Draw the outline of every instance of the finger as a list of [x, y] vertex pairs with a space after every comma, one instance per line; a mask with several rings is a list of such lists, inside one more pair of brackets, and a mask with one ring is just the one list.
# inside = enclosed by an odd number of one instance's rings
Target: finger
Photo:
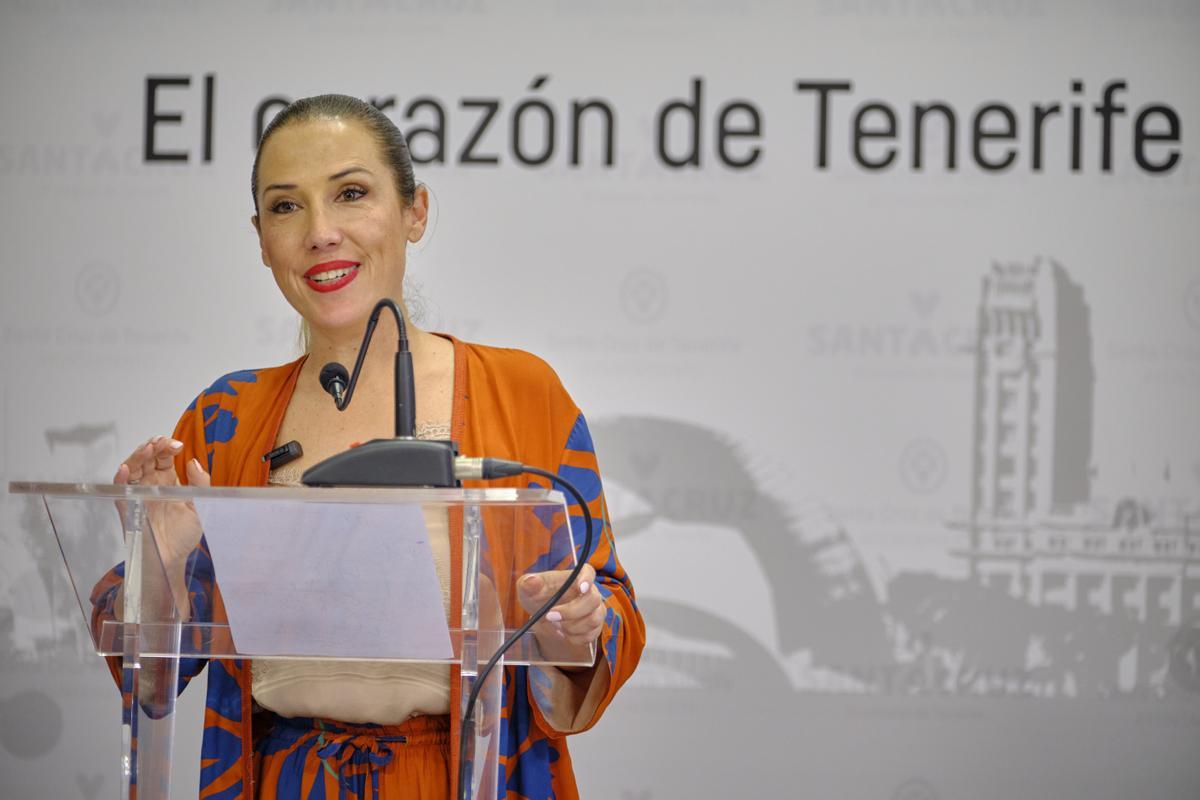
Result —
[[518, 580], [517, 587], [519, 592], [526, 598], [533, 599], [541, 595], [545, 587], [545, 580], [542, 573], [532, 573], [521, 576]]
[[559, 588], [569, 575], [568, 571], [547, 571], [543, 572], [526, 574], [518, 580], [518, 588], [524, 600], [532, 602], [543, 602], [551, 596]]
[[560, 630], [569, 635], [587, 635], [594, 639], [603, 627], [606, 615], [606, 607], [601, 604], [596, 607], [589, 609], [582, 615], [571, 617], [563, 616], [559, 624]]
[[584, 617], [591, 613], [598, 607], [603, 606], [603, 598], [596, 587], [592, 584], [588, 584], [587, 592], [581, 594], [577, 594], [572, 598], [572, 593], [568, 592], [564, 601], [555, 606], [553, 610], [559, 613], [563, 619], [576, 619]]
[[573, 590], [568, 590], [555, 608], [566, 616], [574, 617], [582, 615], [602, 601], [594, 585], [595, 577], [595, 570], [591, 565], [585, 563], [576, 579], [576, 584]]
[[160, 435], [151, 438], [133, 451], [123, 464], [127, 472], [125, 482], [130, 483], [150, 482], [155, 483], [174, 483], [173, 459], [175, 455], [182, 450], [182, 443], [168, 437]]
[[579, 595], [586, 595], [593, 589], [596, 576], [595, 570], [590, 563], [585, 563], [576, 581]]
[[194, 486], [207, 487], [211, 485], [211, 477], [203, 468], [198, 459], [192, 458], [188, 463], [186, 467], [187, 480], [189, 485]]
[[175, 456], [183, 450], [183, 443], [177, 440], [164, 438], [153, 445], [153, 449], [154, 469], [159, 471], [174, 470], [174, 462]]
[[581, 624], [598, 621], [602, 624], [605, 613], [605, 605], [601, 596], [593, 587], [587, 595], [579, 597], [569, 602], [556, 606], [547, 613], [547, 618], [575, 632], [582, 630]]
[[152, 444], [148, 441], [135, 449], [125, 461], [122, 466], [126, 467], [128, 473], [127, 478], [129, 483], [137, 483], [141, 481], [146, 470], [146, 463], [148, 459], [152, 457]]
[[[554, 593], [570, 576], [572, 570], [559, 570], [527, 574], [520, 579], [518, 587], [525, 594], [547, 597]], [[589, 564], [585, 563], [576, 579], [578, 585], [584, 590], [595, 581], [595, 569]]]
[[[550, 599], [570, 576], [571, 570], [564, 570], [527, 574], [518, 580], [519, 599], [527, 611], [531, 612]], [[584, 564], [576, 581], [575, 589], [566, 591], [562, 602], [555, 608], [560, 618], [566, 606], [590, 593], [597, 593], [594, 587], [595, 569], [589, 564]], [[584, 615], [591, 606], [582, 605], [569, 610], [572, 617]], [[601, 602], [597, 594], [596, 602]]]
[[604, 621], [604, 603], [597, 594], [575, 600], [553, 608], [546, 616], [555, 615], [558, 621], [573, 631], [580, 630], [580, 622], [599, 618], [600, 622]]
[[598, 641], [603, 633], [603, 629], [602, 625], [595, 625], [576, 631], [570, 630], [564, 627], [556, 631], [556, 635], [566, 642], [573, 645], [589, 645]]
[[128, 464], [123, 462], [118, 468], [113, 478], [113, 483], [119, 485], [123, 485], [128, 483], [130, 478], [130, 472]]

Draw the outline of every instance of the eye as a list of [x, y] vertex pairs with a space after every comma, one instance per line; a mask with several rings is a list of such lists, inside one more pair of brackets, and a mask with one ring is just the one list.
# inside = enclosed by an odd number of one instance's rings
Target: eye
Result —
[[271, 206], [270, 210], [274, 213], [279, 214], [284, 214], [295, 210], [296, 205], [293, 201], [287, 200], [280, 200]]
[[351, 201], [360, 199], [367, 194], [366, 190], [357, 186], [347, 186], [340, 191], [338, 195], [339, 199]]

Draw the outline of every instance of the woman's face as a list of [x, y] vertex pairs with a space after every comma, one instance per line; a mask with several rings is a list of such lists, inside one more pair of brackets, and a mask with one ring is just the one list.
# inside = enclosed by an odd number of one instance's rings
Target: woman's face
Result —
[[358, 332], [377, 300], [386, 297], [401, 301], [407, 243], [420, 240], [427, 218], [428, 200], [424, 188], [418, 190], [412, 206], [405, 206], [397, 190], [394, 177], [374, 136], [360, 122], [337, 119], [318, 119], [290, 124], [276, 131], [262, 150], [258, 171], [259, 213], [252, 221], [259, 236], [263, 263], [270, 268], [285, 298], [315, 331], [331, 334], [348, 328]]

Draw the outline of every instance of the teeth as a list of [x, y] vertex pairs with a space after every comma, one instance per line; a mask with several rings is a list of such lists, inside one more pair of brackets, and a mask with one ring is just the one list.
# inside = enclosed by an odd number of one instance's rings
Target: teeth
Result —
[[310, 277], [314, 282], [323, 283], [337, 280], [342, 278], [354, 271], [358, 267], [350, 267], [319, 273]]

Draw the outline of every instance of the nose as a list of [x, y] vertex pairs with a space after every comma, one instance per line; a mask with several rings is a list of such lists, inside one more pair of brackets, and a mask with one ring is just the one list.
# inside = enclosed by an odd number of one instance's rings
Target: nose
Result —
[[342, 243], [342, 234], [331, 213], [317, 205], [309, 211], [306, 245], [312, 251], [320, 251], [335, 248]]

